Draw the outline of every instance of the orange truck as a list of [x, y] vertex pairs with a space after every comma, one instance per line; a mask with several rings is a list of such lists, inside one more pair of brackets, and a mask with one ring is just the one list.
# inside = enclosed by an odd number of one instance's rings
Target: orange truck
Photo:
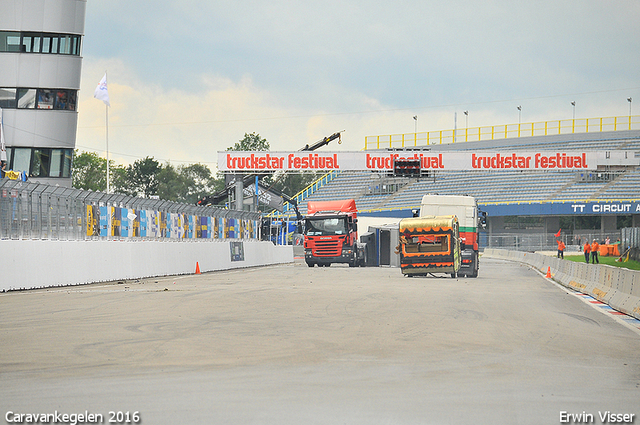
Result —
[[349, 199], [346, 200], [308, 202], [307, 214], [304, 221], [304, 237], [305, 261], [310, 268], [315, 265], [328, 267], [333, 263], [348, 263], [350, 267], [365, 266], [366, 257], [365, 244], [358, 242], [357, 225], [357, 210], [355, 200]]
[[403, 274], [410, 277], [438, 273], [449, 273], [453, 278], [457, 277], [461, 264], [459, 224], [456, 216], [429, 216], [402, 219], [399, 224], [399, 242], [400, 266]]

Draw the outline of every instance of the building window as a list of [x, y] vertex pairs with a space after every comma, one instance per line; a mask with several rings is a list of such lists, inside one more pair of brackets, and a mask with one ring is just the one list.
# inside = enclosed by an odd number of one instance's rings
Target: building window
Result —
[[71, 90], [57, 90], [55, 100], [54, 109], [59, 110], [75, 110], [75, 98], [72, 99]]
[[64, 177], [69, 178], [71, 175], [71, 163], [73, 151], [70, 149], [51, 149], [51, 164], [49, 172], [49, 177]]
[[18, 32], [14, 32], [2, 31], [0, 34], [0, 52], [20, 52], [20, 38], [21, 34]]
[[53, 91], [48, 89], [38, 89], [37, 104], [37, 109], [53, 109], [54, 97]]
[[18, 98], [17, 105], [19, 109], [31, 109], [35, 108], [36, 98], [36, 89], [18, 89]]
[[31, 53], [32, 51], [32, 37], [25, 35], [22, 38], [22, 45], [23, 47], [22, 52]]
[[17, 90], [12, 88], [0, 88], [0, 108], [16, 108], [16, 94]]
[[37, 148], [33, 150], [33, 161], [30, 176], [33, 177], [48, 177], [49, 175], [51, 161], [51, 149], [39, 149]]
[[51, 164], [49, 174], [50, 177], [60, 177], [61, 173], [63, 150], [59, 149], [51, 149]]
[[24, 172], [31, 177], [55, 177], [70, 178], [73, 153], [73, 149], [59, 148], [16, 148], [7, 148], [8, 170]]
[[67, 54], [67, 55], [71, 54], [71, 36], [69, 35], [63, 35], [65, 36], [60, 36], [60, 49], [59, 53], [62, 54]]
[[71, 169], [73, 154], [73, 150], [71, 149], [63, 149], [63, 154], [61, 159], [62, 163], [62, 173], [60, 177], [66, 178], [70, 178], [71, 176]]
[[8, 168], [14, 171], [25, 171], [28, 175], [30, 170], [31, 156], [31, 148], [19, 148], [17, 147], [13, 149], [13, 154]]
[[73, 34], [59, 34], [26, 32], [22, 32], [0, 31], [0, 52], [35, 53], [72, 55], [76, 56], [80, 55], [81, 36]]
[[51, 37], [52, 36], [44, 34], [42, 38], [42, 49], [41, 53], [51, 53], [50, 49], [51, 47]]
[[77, 103], [77, 91], [69, 89], [40, 89], [20, 88], [16, 89], [12, 88], [0, 88], [0, 107], [5, 108], [31, 109], [62, 110], [76, 111]]

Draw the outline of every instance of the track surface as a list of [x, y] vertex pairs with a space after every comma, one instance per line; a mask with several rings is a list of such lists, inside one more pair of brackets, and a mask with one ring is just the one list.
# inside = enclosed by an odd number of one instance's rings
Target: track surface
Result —
[[635, 414], [635, 423], [640, 422], [640, 336], [526, 267], [501, 260], [483, 259], [478, 279], [403, 278], [397, 268], [307, 268], [304, 263], [197, 275], [0, 294], [0, 412], [5, 422], [7, 411], [22, 413], [100, 413], [107, 424], [109, 411], [139, 411], [143, 424], [558, 424], [562, 413], [591, 413], [599, 424], [598, 411]]

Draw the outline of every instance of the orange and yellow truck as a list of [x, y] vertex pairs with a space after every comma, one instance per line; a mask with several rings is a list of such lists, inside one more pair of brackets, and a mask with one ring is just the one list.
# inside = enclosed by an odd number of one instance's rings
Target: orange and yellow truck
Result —
[[458, 217], [453, 216], [428, 216], [402, 219], [399, 224], [399, 244], [398, 249], [400, 257], [400, 266], [403, 274], [410, 277], [438, 273], [450, 274], [453, 278], [457, 277], [461, 264], [460, 239]]

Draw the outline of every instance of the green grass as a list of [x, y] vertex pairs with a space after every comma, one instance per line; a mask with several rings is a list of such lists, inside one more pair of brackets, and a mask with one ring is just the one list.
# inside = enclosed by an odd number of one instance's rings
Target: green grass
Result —
[[[619, 257], [607, 257], [599, 256], [599, 260], [600, 264], [604, 264], [617, 267], [626, 268], [632, 270], [640, 270], [640, 262], [631, 260], [627, 262], [618, 262], [614, 261]], [[564, 258], [566, 260], [584, 263], [585, 261], [584, 255], [565, 255]]]

